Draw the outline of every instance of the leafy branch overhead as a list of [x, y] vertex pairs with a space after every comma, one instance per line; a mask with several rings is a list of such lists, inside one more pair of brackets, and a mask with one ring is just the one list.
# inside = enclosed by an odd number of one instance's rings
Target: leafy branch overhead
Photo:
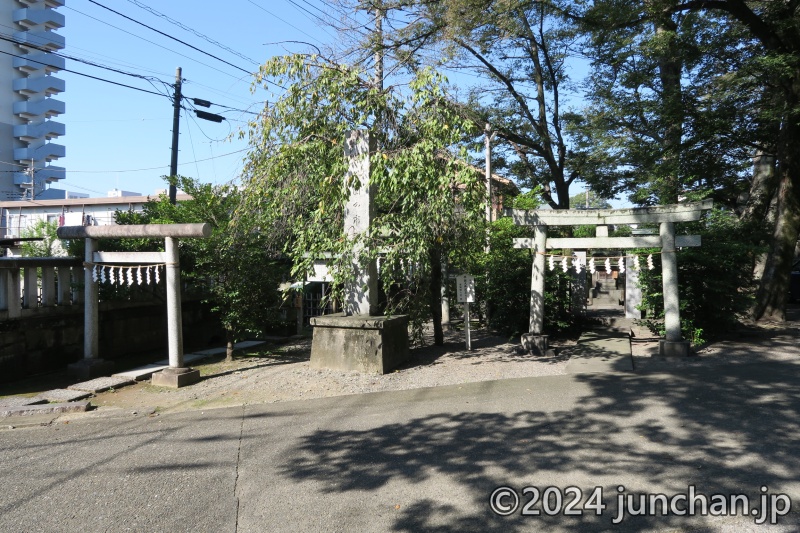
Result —
[[[284, 250], [294, 263], [294, 275], [300, 278], [311, 270], [315, 259], [328, 258], [336, 288], [352, 273], [353, 248], [364, 244], [373, 256], [382, 255], [381, 278], [389, 312], [408, 311], [417, 327], [424, 320], [431, 290], [429, 283], [436, 261], [432, 256], [446, 249], [458, 250], [480, 245], [479, 235], [483, 224], [484, 188], [481, 175], [464, 163], [468, 158], [465, 141], [474, 133], [472, 125], [447, 105], [446, 80], [428, 69], [419, 71], [406, 90], [378, 88], [361, 70], [331, 63], [320, 57], [299, 55], [272, 59], [260, 69], [258, 84], [270, 80], [289, 87], [284, 95], [265, 109], [260, 118], [249, 126], [253, 149], [246, 167], [244, 202], [235, 219], [240, 227], [251, 225], [282, 235]], [[376, 215], [369, 233], [353, 240], [345, 237], [343, 214], [350, 186], [363, 187], [367, 184], [348, 183], [343, 142], [349, 130], [368, 129], [376, 141], [370, 157], [371, 170], [370, 185], [375, 191]]]

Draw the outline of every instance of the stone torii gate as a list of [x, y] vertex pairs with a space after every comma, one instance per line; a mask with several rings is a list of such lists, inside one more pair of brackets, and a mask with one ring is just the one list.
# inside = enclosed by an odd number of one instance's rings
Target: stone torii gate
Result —
[[[678, 222], [698, 221], [703, 212], [712, 208], [713, 202], [708, 200], [700, 202], [641, 208], [586, 210], [508, 210], [515, 224], [534, 226], [534, 238], [514, 239], [514, 248], [529, 248], [533, 250], [533, 260], [530, 299], [530, 317], [529, 334], [523, 336], [523, 344], [535, 353], [544, 354], [548, 347], [548, 338], [543, 332], [545, 269], [545, 254], [547, 249], [585, 249], [600, 248], [623, 249], [661, 247], [666, 338], [660, 341], [659, 354], [663, 356], [689, 356], [689, 343], [681, 338], [676, 247], [700, 247], [701, 239], [699, 235], [676, 236], [674, 224]], [[607, 226], [611, 224], [633, 224], [638, 223], [660, 223], [660, 236], [608, 237]], [[571, 226], [575, 225], [597, 225], [596, 238], [547, 238], [547, 226]]]
[[[85, 239], [84, 338], [84, 360], [69, 366], [72, 374], [85, 379], [101, 376], [113, 369], [113, 362], [99, 359], [99, 315], [98, 282], [92, 277], [92, 266], [102, 264], [115, 265], [151, 263], [165, 265], [167, 306], [169, 367], [160, 372], [153, 373], [152, 384], [176, 388], [197, 382], [200, 378], [198, 370], [184, 367], [178, 243], [178, 238], [208, 238], [211, 234], [211, 226], [207, 223], [191, 224], [159, 224], [91, 226], [63, 226], [57, 229], [57, 236], [62, 239]], [[165, 252], [103, 252], [97, 250], [97, 238], [132, 238], [165, 239]]]

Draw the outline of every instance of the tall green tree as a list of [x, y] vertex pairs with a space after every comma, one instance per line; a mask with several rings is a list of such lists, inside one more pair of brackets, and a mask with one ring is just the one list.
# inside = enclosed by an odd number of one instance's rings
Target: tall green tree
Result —
[[[420, 71], [404, 91], [394, 88], [381, 89], [366, 72], [314, 56], [297, 55], [272, 59], [261, 67], [256, 83], [267, 85], [268, 80], [288, 87], [284, 95], [268, 105], [250, 128], [251, 150], [246, 167], [244, 203], [237, 216], [237, 223], [269, 228], [283, 233], [286, 253], [295, 264], [293, 274], [300, 278], [311, 270], [315, 259], [328, 258], [335, 294], [341, 295], [343, 284], [352, 274], [353, 250], [360, 246], [369, 252], [359, 255], [364, 261], [382, 256], [380, 274], [388, 313], [409, 313], [415, 332], [419, 333], [423, 323], [433, 317], [436, 343], [443, 343], [439, 298], [442, 255], [457, 254], [483, 243], [474, 237], [483, 231], [484, 189], [480, 175], [465, 163], [468, 154], [462, 141], [471, 134], [471, 125], [448, 107], [443, 78], [428, 70]], [[371, 130], [377, 142], [370, 157], [372, 170], [370, 186], [375, 189], [376, 215], [369, 232], [354, 239], [345, 238], [344, 209], [351, 186], [366, 186], [345, 180], [347, 165], [342, 145], [347, 132], [355, 129]]]
[[462, 80], [462, 91], [451, 102], [454, 108], [476, 126], [475, 130], [479, 135], [487, 124], [495, 140], [495, 159], [505, 162], [509, 174], [524, 187], [539, 190], [543, 201], [554, 208], [569, 208], [569, 187], [581, 174], [587, 159], [570, 147], [567, 124], [575, 116], [565, 111], [564, 98], [572, 87], [565, 64], [575, 40], [571, 25], [563, 16], [565, 2], [549, 0], [343, 0], [349, 6], [363, 10], [380, 10], [385, 16], [379, 43], [371, 34], [366, 48], [372, 50], [377, 46], [394, 61], [390, 73], [407, 69], [412, 72], [425, 65], [462, 73], [477, 82], [467, 84]]
[[742, 0], [721, 0], [712, 2], [690, 1], [677, 5], [675, 11], [696, 12], [710, 12], [723, 15], [745, 28], [750, 36], [757, 41], [761, 49], [758, 57], [766, 75], [763, 83], [772, 91], [770, 100], [775, 106], [771, 123], [777, 118], [779, 125], [775, 141], [776, 177], [778, 184], [775, 188], [776, 210], [774, 229], [771, 238], [771, 249], [768, 255], [758, 292], [754, 313], [757, 318], [785, 319], [785, 310], [788, 297], [791, 269], [800, 232], [800, 3], [795, 1], [781, 2], [746, 2]]
[[[212, 235], [206, 239], [183, 239], [179, 241], [179, 250], [184, 278], [195, 285], [220, 319], [226, 334], [226, 360], [232, 360], [235, 342], [247, 331], [259, 332], [276, 320], [281, 301], [278, 285], [288, 275], [288, 265], [280, 256], [280, 248], [273, 232], [259, 231], [252, 226], [234, 226], [232, 222], [233, 214], [241, 201], [240, 188], [234, 185], [214, 185], [181, 176], [169, 178], [169, 182], [190, 195], [191, 199], [172, 204], [164, 194], [146, 203], [141, 213], [117, 212], [116, 222], [123, 224], [209, 223], [212, 228]], [[140, 247], [143, 243], [126, 243], [130, 246]]]
[[754, 85], [748, 49], [752, 44], [740, 28], [734, 28], [723, 18], [706, 14], [677, 12], [675, 0], [652, 0], [636, 3], [608, 0], [588, 3], [580, 18], [583, 28], [588, 31], [587, 55], [593, 59], [588, 94], [590, 105], [577, 129], [584, 136], [581, 142], [591, 146], [604, 171], [586, 175], [593, 188], [607, 196], [620, 192], [629, 193], [633, 201], [643, 205], [675, 203], [686, 197], [697, 198], [712, 197], [719, 202], [732, 206], [747, 184], [746, 172], [756, 139], [754, 135], [754, 112], [761, 90]]
[[[672, 202], [679, 196], [710, 197], [732, 206], [740, 192], [749, 190], [751, 200], [744, 213], [748, 219], [770, 219], [774, 228], [754, 309], [755, 317], [783, 319], [788, 292], [789, 275], [800, 228], [800, 164], [797, 155], [800, 144], [800, 17], [797, 2], [747, 2], [740, 0], [700, 1], [652, 0], [638, 4], [613, 0], [581, 2], [583, 21], [592, 25], [593, 52], [596, 62], [593, 108], [588, 114], [597, 148], [606, 154], [613, 153], [618, 165], [608, 173], [619, 178], [607, 182], [609, 187], [629, 188], [640, 203]], [[749, 173], [751, 158], [756, 160], [755, 172]]]

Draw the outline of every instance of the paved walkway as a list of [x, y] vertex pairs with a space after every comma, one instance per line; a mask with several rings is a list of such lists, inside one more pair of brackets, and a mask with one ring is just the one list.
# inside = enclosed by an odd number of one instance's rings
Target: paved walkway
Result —
[[[590, 373], [504, 380], [442, 387], [169, 414], [116, 411], [108, 418], [66, 414], [47, 427], [0, 431], [0, 531], [134, 531], [297, 532], [328, 531], [401, 532], [656, 531], [797, 531], [800, 527], [800, 459], [797, 437], [800, 432], [800, 361], [788, 361], [646, 373]], [[624, 497], [642, 494], [686, 495], [690, 491], [705, 494], [742, 494], [760, 509], [759, 496], [786, 494], [794, 503], [793, 513], [777, 518], [778, 526], [756, 526], [754, 516], [633, 516], [627, 511], [619, 525], [612, 522], [618, 515], [619, 486]], [[507, 485], [520, 495], [520, 506], [508, 517], [497, 516], [490, 509], [490, 494]], [[530, 486], [549, 491], [551, 516], [523, 489]], [[605, 507], [599, 516], [585, 503], [594, 494]], [[572, 510], [580, 516], [564, 516], [564, 505], [581, 496]], [[521, 516], [521, 508], [528, 504], [539, 515]], [[504, 506], [515, 501], [512, 495], [499, 499]]]
[[[53, 389], [31, 396], [20, 395], [0, 398], [0, 420], [4, 417], [33, 416], [86, 411], [91, 407], [91, 402], [86, 399], [97, 393], [130, 385], [136, 382], [150, 379], [152, 374], [169, 367], [169, 361], [165, 359], [154, 363], [106, 376], [72, 384], [64, 388]], [[183, 355], [184, 364], [188, 365], [226, 353], [226, 347], [202, 350]], [[264, 341], [243, 341], [235, 344], [235, 350], [244, 350], [264, 344]]]

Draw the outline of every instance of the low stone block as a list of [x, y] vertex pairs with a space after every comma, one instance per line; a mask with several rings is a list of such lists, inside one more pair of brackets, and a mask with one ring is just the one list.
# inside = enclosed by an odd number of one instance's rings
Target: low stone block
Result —
[[693, 354], [690, 342], [686, 341], [675, 341], [659, 340], [659, 356], [666, 357], [686, 357]]
[[378, 374], [386, 374], [408, 360], [409, 355], [408, 326], [408, 316], [402, 315], [389, 317], [381, 316], [358, 316], [328, 315], [311, 318], [313, 331], [310, 367]]
[[74, 412], [84, 412], [88, 410], [90, 406], [90, 402], [86, 401], [80, 402], [54, 403], [47, 404], [33, 405], [4, 408], [0, 408], [0, 417], [17, 416], [30, 416], [46, 414], [54, 414]]
[[529, 333], [521, 335], [521, 343], [524, 350], [534, 355], [539, 355], [541, 356], [548, 355], [549, 339], [548, 335], [534, 335]]
[[12, 396], [5, 398], [0, 398], [0, 409], [26, 406], [45, 403], [47, 400], [37, 397]]
[[200, 371], [195, 369], [187, 368], [174, 368], [170, 367], [159, 372], [153, 374], [151, 380], [152, 385], [173, 388], [178, 388], [190, 385], [200, 381]]

